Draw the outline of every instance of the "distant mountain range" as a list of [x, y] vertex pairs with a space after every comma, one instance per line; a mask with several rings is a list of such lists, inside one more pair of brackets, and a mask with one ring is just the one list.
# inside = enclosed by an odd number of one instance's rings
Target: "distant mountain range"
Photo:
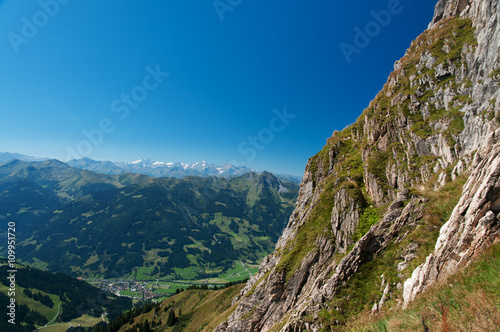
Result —
[[173, 276], [181, 269], [194, 268], [199, 277], [227, 270], [237, 261], [256, 263], [272, 250], [294, 207], [299, 185], [283, 181], [267, 171], [260, 174], [252, 172], [230, 179], [215, 177], [156, 178], [141, 174], [126, 173], [109, 175], [78, 169], [56, 160], [37, 162], [12, 161], [0, 165], [0, 220], [15, 220], [18, 239], [17, 251], [19, 259], [36, 266], [77, 276], [93, 276], [118, 277], [135, 274], [139, 268], [147, 268], [152, 277]]
[[[73, 167], [98, 173], [109, 175], [117, 175], [128, 172], [148, 175], [154, 177], [167, 177], [182, 178], [189, 176], [209, 177], [213, 176], [227, 178], [237, 177], [250, 172], [261, 173], [261, 172], [242, 166], [236, 166], [228, 163], [221, 165], [217, 165], [204, 161], [190, 164], [178, 162], [163, 162], [141, 159], [131, 162], [96, 161], [89, 158], [69, 160], [67, 164]], [[4, 163], [13, 160], [18, 160], [27, 162], [48, 160], [48, 158], [37, 158], [15, 153], [0, 153], [0, 163]], [[298, 176], [283, 174], [276, 174], [277, 177], [284, 181], [288, 181], [296, 184], [300, 184], [302, 178]]]
[[97, 161], [87, 158], [69, 161], [68, 165], [78, 168], [111, 175], [121, 174], [125, 172], [138, 173], [144, 174], [155, 177], [170, 177], [181, 178], [187, 176], [193, 176], [208, 177], [213, 176], [229, 178], [240, 176], [255, 170], [242, 166], [238, 167], [231, 164], [226, 164], [219, 166], [203, 161], [190, 164], [177, 162], [176, 163], [168, 162], [163, 162], [141, 159], [131, 162], [123, 162]]
[[43, 161], [49, 159], [47, 158], [34, 157], [16, 153], [2, 152], [0, 152], [0, 163], [3, 163], [8, 162], [12, 160], [18, 160], [27, 162], [38, 161]]

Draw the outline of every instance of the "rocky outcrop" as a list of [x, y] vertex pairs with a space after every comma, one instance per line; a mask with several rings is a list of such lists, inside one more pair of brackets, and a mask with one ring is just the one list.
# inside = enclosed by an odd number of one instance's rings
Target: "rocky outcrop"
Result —
[[341, 253], [346, 253], [347, 247], [358, 225], [359, 219], [359, 214], [361, 202], [357, 201], [350, 196], [345, 188], [341, 188], [335, 196], [334, 200], [336, 203], [332, 210], [331, 217], [331, 222], [334, 238], [335, 236], [335, 241], [334, 245], [337, 251]]
[[[277, 257], [278, 253], [274, 253], [266, 258], [261, 265], [260, 271], [251, 279], [234, 303], [238, 303], [236, 310], [227, 321], [219, 326], [216, 331], [267, 331], [285, 316], [289, 316], [280, 331], [300, 331], [304, 329], [317, 330], [320, 326], [306, 322], [301, 318], [307, 315], [316, 315], [323, 303], [331, 299], [337, 289], [343, 285], [358, 269], [360, 265], [370, 260], [387, 246], [395, 237], [399, 236], [403, 227], [416, 223], [422, 217], [423, 200], [419, 198], [413, 198], [405, 207], [404, 202], [410, 199], [408, 190], [403, 190], [391, 205], [380, 223], [375, 225], [356, 243], [354, 247], [338, 264], [332, 260], [336, 249], [326, 237], [319, 238], [316, 243], [318, 250], [313, 250], [303, 258], [300, 266], [288, 282], [283, 270], [279, 269]], [[385, 297], [380, 300], [378, 306], [382, 307], [388, 295], [389, 290], [386, 285]], [[339, 206], [346, 207], [343, 201]]]
[[404, 283], [404, 300], [405, 306], [430, 285], [456, 272], [459, 267], [467, 264], [471, 258], [490, 246], [494, 242], [500, 240], [500, 226], [499, 222], [500, 204], [500, 144], [491, 145], [500, 139], [500, 130], [497, 133], [491, 136], [487, 146], [479, 151], [476, 155], [472, 166], [473, 172], [464, 187], [461, 198], [447, 223], [441, 228], [440, 235], [437, 241], [435, 252], [428, 256], [425, 263], [413, 271], [412, 277]]
[[[317, 331], [324, 327], [318, 312], [336, 311], [331, 302], [342, 287], [346, 287], [362, 266], [383, 254], [390, 244], [400, 243], [421, 221], [426, 202], [422, 197], [410, 193], [409, 188], [432, 192], [465, 173], [471, 174], [459, 203], [441, 232], [435, 251], [404, 285], [404, 302], [408, 303], [428, 286], [452, 273], [478, 252], [499, 237], [498, 214], [500, 210], [500, 143], [496, 145], [500, 115], [500, 86], [495, 75], [500, 67], [499, 49], [500, 45], [499, 5], [497, 0], [439, 0], [430, 28], [413, 42], [403, 58], [396, 63], [386, 85], [354, 124], [329, 138], [323, 150], [310, 159], [306, 167], [295, 210], [272, 255], [268, 256], [235, 301], [236, 311], [215, 331]], [[401, 276], [408, 272], [412, 261], [417, 257], [418, 245], [411, 243], [400, 251], [401, 262], [394, 264]], [[402, 290], [403, 278], [400, 283], [384, 284], [374, 304], [374, 311], [384, 308], [394, 289]], [[375, 209], [383, 210], [383, 217], [372, 221]], [[363, 230], [364, 235], [354, 244], [355, 235]]]
[[[483, 121], [473, 115], [481, 110], [491, 110], [496, 118], [499, 111], [499, 88], [492, 71], [500, 67], [500, 26], [497, 22], [500, 18], [500, 4], [494, 0], [472, 1], [458, 1], [440, 0], [436, 8], [436, 12], [430, 27], [436, 27], [441, 20], [457, 15], [471, 18], [477, 30], [478, 46], [468, 65], [475, 69], [472, 76], [475, 80], [472, 91], [473, 104], [467, 107], [464, 119], [466, 123], [465, 129], [460, 135], [464, 153], [469, 154], [482, 147], [475, 155], [470, 178], [465, 186], [459, 203], [455, 208], [451, 217], [441, 230], [434, 253], [427, 257], [425, 264], [418, 267], [404, 285], [404, 301], [406, 305], [429, 286], [437, 281], [445, 278], [456, 271], [458, 267], [465, 265], [474, 256], [499, 239], [498, 213], [500, 212], [500, 145], [494, 145], [500, 135], [498, 131], [493, 133], [497, 123]], [[454, 168], [464, 168], [461, 163]]]

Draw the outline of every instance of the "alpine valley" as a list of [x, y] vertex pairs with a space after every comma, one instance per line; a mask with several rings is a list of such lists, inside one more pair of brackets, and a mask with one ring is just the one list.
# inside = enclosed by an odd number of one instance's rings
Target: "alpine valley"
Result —
[[242, 261], [248, 264], [257, 264], [266, 255], [271, 252], [293, 209], [299, 186], [289, 182], [283, 182], [267, 171], [260, 174], [251, 172], [230, 179], [214, 177], [156, 178], [140, 174], [124, 173], [117, 175], [106, 175], [74, 168], [57, 160], [27, 162], [14, 159], [0, 166], [0, 203], [2, 207], [2, 219], [14, 220], [17, 225], [17, 237], [22, 240], [17, 247], [19, 258], [32, 266], [80, 277], [135, 277], [140, 268], [145, 268], [150, 279], [174, 275], [181, 269], [196, 270], [197, 278], [216, 276]]

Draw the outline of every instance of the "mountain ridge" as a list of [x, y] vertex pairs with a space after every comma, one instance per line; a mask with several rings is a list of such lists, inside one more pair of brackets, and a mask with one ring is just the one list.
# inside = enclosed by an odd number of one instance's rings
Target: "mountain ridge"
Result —
[[[413, 42], [403, 58], [395, 63], [394, 69], [383, 88], [354, 124], [339, 132], [335, 132], [322, 150], [308, 161], [294, 212], [273, 253], [264, 259], [258, 271], [234, 300], [234, 313], [214, 331], [303, 331], [343, 330], [345, 323], [358, 315], [374, 313], [409, 302], [427, 287], [445, 278], [499, 239], [497, 198], [500, 194], [498, 161], [500, 93], [498, 82], [500, 35], [498, 2], [493, 0], [451, 1], [440, 0], [429, 28]], [[463, 177], [471, 179], [464, 186]], [[461, 196], [450, 192], [463, 192]]]
[[[73, 167], [107, 175], [118, 175], [129, 172], [130, 173], [142, 174], [154, 177], [169, 177], [182, 178], [186, 176], [193, 176], [208, 177], [213, 176], [229, 178], [241, 176], [246, 173], [252, 172], [261, 173], [262, 171], [255, 170], [244, 166], [238, 166], [228, 163], [221, 165], [217, 165], [204, 161], [192, 163], [174, 162], [166, 162], [154, 161], [147, 159], [140, 159], [130, 162], [99, 161], [84, 157], [85, 158], [69, 160], [66, 164]], [[12, 160], [31, 161], [45, 161], [51, 158], [33, 157], [15, 153], [0, 152], [0, 163], [8, 162]], [[297, 176], [288, 174], [274, 174], [282, 180], [295, 183], [300, 184], [301, 178]]]

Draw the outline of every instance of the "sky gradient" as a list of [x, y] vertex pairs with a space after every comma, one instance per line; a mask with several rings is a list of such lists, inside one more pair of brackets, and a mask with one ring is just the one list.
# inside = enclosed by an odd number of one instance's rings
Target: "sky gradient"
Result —
[[[403, 56], [411, 41], [425, 30], [432, 17], [435, 0], [401, 0], [336, 2], [328, 1], [299, 2], [263, 0], [201, 1], [197, 0], [147, 1], [118, 0], [100, 1], [52, 0], [32, 1], [0, 0], [0, 151], [61, 159], [87, 157], [98, 160], [131, 161], [140, 158], [172, 162], [194, 162], [204, 160], [218, 164], [231, 163], [274, 172], [302, 175], [307, 159], [319, 151], [333, 132], [353, 123], [387, 80], [395, 61]], [[356, 36], [360, 30], [365, 36]]]

